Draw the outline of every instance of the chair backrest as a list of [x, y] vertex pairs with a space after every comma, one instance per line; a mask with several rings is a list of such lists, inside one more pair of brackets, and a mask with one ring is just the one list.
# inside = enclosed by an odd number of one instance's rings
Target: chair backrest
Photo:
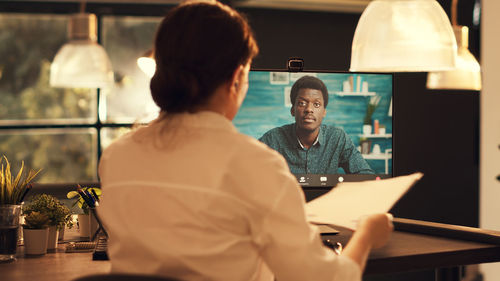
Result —
[[149, 275], [133, 274], [123, 274], [114, 273], [110, 274], [98, 274], [80, 277], [72, 281], [179, 281], [181, 280], [165, 277]]

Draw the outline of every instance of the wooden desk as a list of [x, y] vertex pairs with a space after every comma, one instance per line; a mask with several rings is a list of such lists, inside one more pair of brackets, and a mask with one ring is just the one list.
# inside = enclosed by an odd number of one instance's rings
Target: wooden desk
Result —
[[[500, 246], [489, 244], [458, 240], [419, 234], [395, 231], [392, 236], [390, 242], [385, 247], [372, 251], [364, 274], [381, 274], [430, 269], [445, 269], [446, 278], [437, 278], [441, 280], [456, 280], [455, 275], [446, 275], [448, 269], [463, 265], [483, 263], [500, 261]], [[105, 273], [110, 271], [110, 261], [92, 261], [92, 253], [64, 253], [64, 244], [60, 244], [57, 252], [34, 258], [24, 258], [23, 247], [18, 248], [17, 261], [0, 265], [0, 275], [2, 280], [16, 281], [21, 280], [40, 280], [69, 281], [78, 277], [98, 273]], [[342, 229], [339, 235], [323, 236], [346, 245], [352, 233], [347, 230]]]
[[[9, 263], [0, 263], [0, 280], [5, 281], [37, 280], [38, 281], [69, 281], [76, 278], [92, 274], [105, 273], [110, 272], [111, 264], [109, 261], [92, 261], [92, 252], [80, 253], [65, 253], [66, 244], [59, 243], [56, 251], [47, 253], [46, 255], [33, 257], [26, 257], [24, 254], [24, 246], [19, 246], [16, 255], [17, 260]], [[66, 231], [65, 238], [74, 239], [79, 236], [75, 229]]]
[[0, 272], [1, 280], [9, 281], [34, 280], [43, 281], [47, 280], [58, 281], [69, 281], [82, 276], [93, 274], [110, 272], [111, 265], [109, 261], [92, 261], [92, 253], [64, 253], [64, 245], [60, 245], [56, 253], [49, 253], [40, 257], [24, 257], [24, 246], [19, 247], [16, 261], [10, 263], [0, 264]]
[[[429, 269], [436, 269], [436, 280], [459, 280], [458, 275], [459, 267], [465, 265], [476, 264], [500, 261], [500, 245], [481, 243], [406, 232], [395, 231], [392, 236], [388, 244], [382, 248], [373, 250], [369, 257], [364, 275], [396, 273]], [[338, 235], [325, 235], [324, 238], [340, 242], [345, 246], [353, 232], [341, 228], [337, 228], [341, 231]]]

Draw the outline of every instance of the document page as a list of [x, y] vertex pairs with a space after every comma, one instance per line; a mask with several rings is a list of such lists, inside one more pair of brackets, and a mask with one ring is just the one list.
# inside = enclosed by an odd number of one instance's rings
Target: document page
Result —
[[306, 211], [309, 222], [317, 224], [332, 224], [355, 230], [358, 219], [363, 216], [378, 213], [387, 213], [393, 206], [423, 175], [422, 173], [415, 173], [410, 175], [396, 177], [380, 180], [374, 180], [358, 182], [346, 182], [340, 183], [327, 193], [319, 197], [312, 200], [306, 204]]

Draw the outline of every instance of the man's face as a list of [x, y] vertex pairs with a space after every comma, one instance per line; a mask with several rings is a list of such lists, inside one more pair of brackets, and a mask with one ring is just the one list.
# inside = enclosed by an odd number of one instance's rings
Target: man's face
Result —
[[295, 117], [296, 125], [296, 129], [303, 130], [312, 132], [317, 130], [321, 124], [322, 120], [326, 115], [326, 109], [325, 109], [323, 96], [321, 91], [314, 89], [305, 88], [299, 90], [296, 100], [294, 104], [291, 109], [291, 114]]

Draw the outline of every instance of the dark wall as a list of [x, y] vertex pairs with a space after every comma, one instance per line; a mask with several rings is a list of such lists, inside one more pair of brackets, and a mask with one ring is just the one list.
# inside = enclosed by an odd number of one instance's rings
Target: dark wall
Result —
[[[392, 210], [395, 216], [471, 226], [478, 226], [478, 139], [479, 93], [472, 91], [433, 91], [425, 89], [426, 73], [397, 73], [395, 77], [394, 110], [394, 176], [402, 175], [420, 171], [424, 173], [424, 178], [405, 195]], [[285, 68], [287, 58], [294, 56], [302, 57], [305, 61], [304, 68], [308, 70], [349, 70], [351, 43], [360, 14], [339, 14], [333, 13], [278, 10], [243, 9], [255, 31], [261, 50], [260, 55], [255, 60], [253, 66], [257, 68]]]

